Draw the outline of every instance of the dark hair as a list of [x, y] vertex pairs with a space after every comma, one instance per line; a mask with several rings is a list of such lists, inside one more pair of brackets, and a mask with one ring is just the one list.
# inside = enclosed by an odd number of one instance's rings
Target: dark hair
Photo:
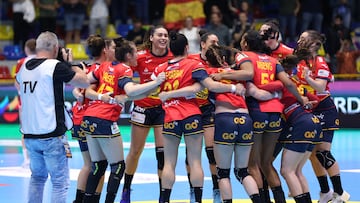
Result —
[[315, 42], [316, 47], [315, 49], [316, 51], [320, 49], [321, 45], [325, 43], [326, 39], [325, 35], [315, 30], [306, 30], [308, 31], [304, 31], [308, 33], [308, 37], [312, 43], [307, 45], [309, 45], [310, 46], [305, 48], [309, 48], [313, 42], [314, 43]]
[[132, 48], [136, 45], [133, 42], [129, 41], [122, 37], [120, 37], [115, 40], [114, 41], [116, 45], [115, 52], [115, 57], [117, 61], [122, 62], [126, 62], [126, 54], [131, 53], [129, 54], [134, 54], [134, 49]]
[[243, 36], [246, 42], [247, 42], [248, 50], [249, 51], [264, 53], [269, 55], [271, 53], [271, 49], [265, 44], [263, 36], [260, 35], [257, 31], [253, 30], [248, 30]]
[[237, 64], [233, 61], [235, 54], [240, 52], [240, 51], [234, 48], [213, 44], [209, 46], [205, 54], [205, 55], [210, 66], [215, 67], [223, 67], [227, 66], [232, 67]]
[[87, 46], [91, 56], [93, 57], [97, 57], [101, 56], [101, 54], [103, 50], [105, 47], [105, 40], [99, 35], [90, 35], [87, 40]]
[[294, 55], [289, 55], [279, 61], [283, 67], [286, 72], [290, 71], [291, 70], [295, 67], [296, 67], [300, 60], [300, 58], [298, 56]]
[[179, 56], [183, 55], [186, 47], [187, 44], [188, 46], [188, 41], [186, 37], [182, 34], [180, 34], [174, 31], [171, 31], [169, 35], [170, 39], [170, 49], [174, 56]]
[[273, 19], [269, 19], [262, 25], [266, 25], [269, 26], [269, 29], [265, 30], [263, 34], [263, 36], [264, 40], [271, 39], [278, 39], [279, 37], [280, 30], [279, 27], [279, 22], [277, 20]]
[[145, 33], [143, 41], [143, 44], [138, 47], [139, 50], [151, 50], [152, 48], [152, 42], [150, 40], [150, 36], [153, 36], [156, 30], [161, 28], [166, 29], [163, 25], [158, 25], [156, 26], [150, 26], [150, 27], [146, 33]]
[[[212, 32], [210, 32], [204, 29], [200, 29], [202, 30], [198, 30], [200, 31], [198, 32], [200, 36], [200, 41], [205, 43], [209, 37], [211, 35], [215, 35], [216, 37], [216, 34]], [[200, 44], [200, 50], [202, 49], [201, 44], [201, 43]]]
[[224, 66], [224, 49], [218, 45], [217, 45], [214, 44], [209, 46], [205, 54], [206, 58], [207, 58], [207, 62], [213, 67], [220, 67]]

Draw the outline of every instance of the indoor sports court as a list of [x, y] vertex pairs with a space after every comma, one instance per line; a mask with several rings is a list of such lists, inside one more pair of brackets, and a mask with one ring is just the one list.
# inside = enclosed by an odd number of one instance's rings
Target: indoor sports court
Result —
[[[22, 153], [19, 129], [18, 124], [1, 124], [0, 129], [0, 192], [1, 202], [12, 202], [17, 203], [26, 202], [28, 184], [30, 175], [30, 170], [22, 167], [23, 158]], [[333, 144], [334, 155], [339, 163], [341, 170], [341, 176], [344, 189], [351, 195], [350, 202], [356, 203], [360, 203], [360, 159], [358, 153], [360, 150], [360, 130], [345, 129], [336, 132]], [[157, 202], [159, 192], [155, 158], [155, 151], [151, 133], [148, 138], [146, 146], [140, 160], [138, 169], [135, 175], [132, 188], [132, 202]], [[185, 148], [182, 144], [179, 148], [179, 157], [176, 172], [177, 175], [172, 194], [172, 202], [189, 202], [189, 186], [184, 162], [185, 158]], [[73, 157], [69, 159], [71, 181], [68, 196], [68, 202], [71, 203], [75, 196], [77, 175], [82, 165], [82, 160], [77, 141], [69, 139]], [[311, 195], [315, 203], [319, 197], [319, 187], [309, 161], [304, 168], [304, 173], [308, 179]], [[203, 165], [205, 176], [203, 199], [206, 203], [212, 202], [212, 188], [211, 177], [209, 173], [207, 160], [204, 153]], [[242, 187], [233, 174], [231, 174], [235, 202], [240, 203], [251, 203]], [[124, 140], [125, 155], [127, 154], [130, 143], [130, 130], [129, 126], [119, 126]], [[46, 184], [44, 202], [50, 202], [50, 197], [51, 185], [48, 180]], [[279, 169], [280, 163], [280, 156], [275, 162], [275, 167]], [[284, 193], [288, 192], [286, 184], [282, 178]], [[121, 184], [116, 201], [120, 202]], [[292, 198], [288, 197], [289, 202], [294, 202]], [[103, 193], [105, 195], [105, 188]]]

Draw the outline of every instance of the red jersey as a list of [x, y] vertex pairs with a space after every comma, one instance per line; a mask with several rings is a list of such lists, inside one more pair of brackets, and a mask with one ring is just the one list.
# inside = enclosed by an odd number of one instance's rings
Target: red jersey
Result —
[[279, 43], [278, 47], [271, 52], [270, 56], [278, 60], [282, 59], [291, 54], [293, 54], [294, 49], [287, 46], [282, 43]]
[[[140, 79], [140, 84], [145, 83], [151, 81], [151, 76], [157, 66], [161, 64], [166, 62], [173, 57], [172, 53], [169, 51], [163, 56], [156, 56], [152, 54], [149, 50], [141, 50], [139, 51], [138, 52], [138, 57], [137, 61], [138, 65], [136, 67], [132, 67], [132, 68], [134, 72], [138, 72]], [[159, 99], [157, 95], [160, 91], [157, 91], [153, 94], [151, 94], [147, 97], [143, 99], [137, 100], [134, 101], [135, 105], [137, 105], [143, 107], [152, 107], [156, 106], [161, 105], [161, 101]]]
[[[280, 64], [279, 63], [276, 59], [265, 54], [260, 54], [253, 52], [249, 52], [245, 51], [247, 52], [241, 52], [245, 55], [250, 59], [252, 63], [254, 68], [254, 72], [253, 83], [257, 86], [267, 84], [273, 81], [275, 81], [276, 74], [281, 71], [283, 71]], [[283, 106], [279, 100], [275, 98], [267, 101], [258, 101], [259, 103], [259, 107], [261, 112], [282, 112], [283, 110]], [[249, 60], [245, 57], [238, 62], [240, 62], [243, 60]]]
[[[224, 93], [216, 93], [215, 96], [215, 100], [218, 101], [226, 102], [230, 104], [234, 107], [239, 108], [247, 108], [246, 102], [244, 97], [228, 92]], [[226, 71], [233, 71], [232, 69], [228, 68], [208, 68], [211, 69], [211, 73], [218, 73]], [[220, 80], [219, 82], [226, 84], [235, 84], [239, 83], [238, 81], [226, 80]], [[245, 85], [245, 81], [241, 83], [243, 83], [244, 87]]]
[[[196, 82], [204, 79], [208, 76], [202, 63], [195, 60], [185, 58], [177, 62], [173, 63], [166, 63], [159, 65], [156, 69], [154, 73], [155, 76], [164, 71], [166, 75], [166, 79], [160, 87], [162, 91], [169, 91], [179, 89], [183, 87], [189, 86]], [[198, 103], [194, 97], [187, 98], [183, 97], [177, 98], [171, 98], [164, 102], [162, 106], [165, 112], [165, 122], [169, 122], [177, 120], [182, 120], [190, 116], [194, 115], [201, 114]]]
[[[82, 93], [84, 97], [84, 99], [83, 103], [81, 103], [77, 101], [73, 107], [72, 109], [73, 117], [72, 116], [74, 125], [80, 125], [83, 119], [83, 116], [89, 104], [89, 99], [85, 97], [85, 89], [81, 89]], [[101, 65], [99, 64], [95, 63], [86, 69], [86, 73], [89, 73], [93, 71]]]
[[[103, 94], [111, 92], [115, 95], [125, 94], [125, 92], [122, 88], [127, 82], [132, 81], [133, 73], [130, 67], [122, 63], [114, 62], [104, 62], [98, 68], [93, 71], [93, 75], [98, 81], [97, 93]], [[84, 116], [89, 116], [107, 120], [112, 121], [118, 121], [122, 107], [117, 104], [113, 104], [105, 103], [99, 100], [94, 100], [96, 101], [91, 101], [89, 105], [84, 114]]]
[[[198, 103], [200, 107], [206, 105], [210, 104], [209, 97], [209, 92], [207, 88], [203, 88], [200, 92], [196, 93], [196, 98]], [[188, 55], [188, 58], [196, 60], [202, 63], [206, 70], [208, 74], [212, 74], [208, 71], [209, 69], [209, 67], [206, 61], [202, 57], [201, 59], [201, 54], [197, 53], [199, 54], [194, 54]]]
[[[304, 93], [304, 89], [305, 89], [310, 93], [318, 96], [321, 100], [325, 98], [330, 95], [329, 85], [329, 82], [333, 81], [333, 75], [332, 75], [328, 66], [324, 58], [320, 56], [316, 56], [314, 60], [306, 62], [302, 61], [298, 64], [294, 77], [293, 77], [296, 82], [298, 87], [298, 91], [302, 94]], [[311, 72], [310, 77], [314, 79], [318, 78], [323, 79], [327, 81], [327, 84], [324, 92], [318, 92], [313, 88], [309, 85], [305, 79], [305, 75], [304, 70], [305, 67], [308, 67]]]

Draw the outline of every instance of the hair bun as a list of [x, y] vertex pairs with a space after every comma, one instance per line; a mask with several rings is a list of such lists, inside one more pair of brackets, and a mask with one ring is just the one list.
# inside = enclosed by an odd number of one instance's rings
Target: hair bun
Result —
[[176, 40], [177, 38], [177, 32], [173, 31], [172, 30], [169, 34], [170, 39], [172, 40]]

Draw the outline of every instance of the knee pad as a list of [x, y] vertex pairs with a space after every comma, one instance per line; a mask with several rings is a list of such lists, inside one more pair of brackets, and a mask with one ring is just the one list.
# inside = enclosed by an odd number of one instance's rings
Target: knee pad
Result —
[[125, 161], [123, 160], [117, 163], [111, 164], [110, 163], [111, 174], [114, 174], [117, 178], [121, 179], [125, 171]]
[[318, 159], [321, 164], [326, 170], [328, 169], [335, 164], [336, 160], [335, 159], [331, 153], [330, 151], [317, 151], [316, 154], [317, 159]]
[[248, 171], [248, 170], [247, 166], [246, 168], [234, 168], [234, 173], [237, 179], [242, 184], [245, 177], [249, 176], [250, 175]]
[[156, 147], [156, 153], [157, 165], [159, 170], [163, 170], [164, 166], [164, 148], [162, 147]]
[[[123, 159], [121, 162], [110, 164], [111, 172], [108, 181], [107, 190], [107, 194], [106, 199], [111, 201], [108, 202], [112, 202], [113, 202], [115, 198], [122, 178], [125, 170], [125, 163]], [[107, 202], [109, 201], [105, 201]]]
[[214, 155], [214, 151], [213, 147], [206, 147], [205, 149], [206, 153], [209, 163], [209, 164], [213, 165], [217, 164], [216, 163]]
[[103, 161], [93, 162], [92, 165], [92, 174], [95, 176], [100, 178], [101, 177], [104, 175], [107, 168], [108, 162], [105, 160], [101, 160]]
[[218, 179], [229, 178], [230, 178], [230, 169], [224, 169], [217, 167], [217, 175]]

